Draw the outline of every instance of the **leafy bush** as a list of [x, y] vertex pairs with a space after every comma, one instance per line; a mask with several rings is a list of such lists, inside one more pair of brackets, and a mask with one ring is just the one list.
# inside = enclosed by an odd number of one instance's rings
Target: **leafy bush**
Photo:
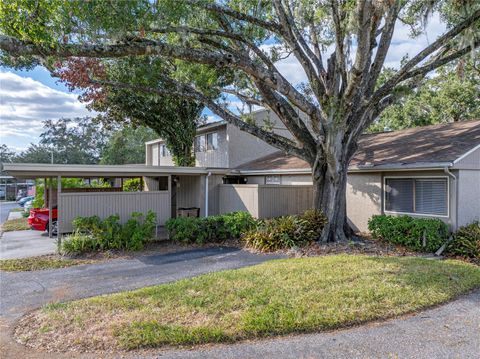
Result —
[[142, 183], [139, 177], [126, 180], [123, 184], [123, 191], [128, 192], [138, 192], [142, 190]]
[[453, 240], [448, 244], [446, 251], [449, 254], [469, 258], [476, 259], [480, 259], [480, 221], [476, 221], [468, 225], [461, 227], [457, 230], [453, 236]]
[[448, 236], [448, 227], [444, 222], [439, 219], [414, 218], [409, 216], [397, 216], [375, 215], [368, 221], [368, 228], [374, 238], [381, 238], [392, 243], [402, 245], [416, 251], [434, 252], [440, 248], [445, 242]]
[[287, 216], [279, 217], [262, 221], [258, 228], [251, 230], [244, 235], [243, 239], [248, 246], [263, 251], [270, 251], [301, 246], [318, 239], [326, 223], [326, 218], [319, 210], [307, 210], [302, 215], [296, 216]]
[[134, 251], [143, 249], [145, 242], [153, 238], [156, 226], [156, 215], [153, 211], [149, 211], [146, 216], [138, 212], [134, 212], [129, 220], [123, 225], [119, 223], [119, 215], [111, 215], [103, 220], [97, 216], [85, 217], [78, 217], [73, 221], [74, 233], [66, 238], [62, 243], [61, 252], [68, 254], [76, 254], [95, 251], [116, 250], [129, 250]]
[[169, 238], [175, 241], [187, 243], [194, 243], [201, 244], [213, 242], [220, 242], [229, 239], [239, 238], [241, 234], [255, 227], [256, 223], [255, 219], [247, 212], [236, 212], [228, 214], [201, 218], [189, 217], [182, 217], [170, 219], [166, 222], [165, 226], [169, 234]]
[[[100, 188], [111, 187], [109, 183], [102, 180], [92, 180], [88, 185], [84, 180], [80, 178], [61, 178], [61, 188]], [[41, 208], [45, 207], [44, 198], [45, 184], [43, 179], [37, 179], [35, 185], [35, 195], [34, 199], [32, 203], [33, 208]], [[58, 181], [56, 179], [52, 179], [52, 188], [56, 191]]]

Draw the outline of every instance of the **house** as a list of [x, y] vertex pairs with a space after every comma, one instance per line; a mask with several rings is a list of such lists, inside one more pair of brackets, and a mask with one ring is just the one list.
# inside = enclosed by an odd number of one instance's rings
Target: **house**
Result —
[[[146, 164], [140, 165], [107, 166], [89, 165], [5, 164], [5, 171], [14, 176], [25, 178], [99, 177], [112, 178], [126, 178], [139, 177], [143, 179], [144, 192], [122, 192], [117, 188], [85, 191], [57, 188], [51, 190], [52, 205], [57, 205], [59, 210], [59, 232], [71, 232], [71, 221], [77, 216], [98, 215], [102, 217], [116, 213], [125, 221], [132, 211], [145, 212], [150, 209], [155, 210], [160, 226], [169, 218], [176, 216], [180, 208], [198, 208], [201, 217], [241, 210], [245, 210], [260, 218], [298, 213], [310, 207], [313, 193], [310, 166], [300, 159], [285, 155], [269, 145], [225, 122], [221, 121], [199, 127], [194, 145], [196, 167], [176, 167], [162, 139], [146, 142]], [[414, 216], [441, 218], [453, 229], [480, 218], [480, 120], [415, 128], [401, 131], [363, 135], [360, 141], [359, 148], [349, 167], [347, 191], [347, 212], [350, 223], [357, 231], [367, 231], [367, 220], [374, 214], [406, 214]], [[291, 136], [275, 115], [263, 110], [250, 114], [250, 120], [269, 130], [287, 136]]]
[[[347, 189], [347, 212], [350, 223], [357, 231], [367, 231], [367, 221], [373, 215], [380, 214], [399, 215], [404, 214], [416, 217], [433, 217], [442, 219], [453, 229], [480, 219], [480, 121], [469, 121], [413, 128], [400, 131], [369, 134], [363, 135], [359, 142], [359, 149], [349, 165]], [[233, 171], [245, 177], [247, 183], [295, 186], [311, 184], [309, 165], [304, 160], [277, 152], [239, 166]]]

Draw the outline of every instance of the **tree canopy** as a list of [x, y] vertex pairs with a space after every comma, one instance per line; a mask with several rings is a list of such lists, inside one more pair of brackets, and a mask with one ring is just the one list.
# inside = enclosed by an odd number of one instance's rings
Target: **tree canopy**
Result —
[[145, 142], [155, 139], [158, 137], [157, 133], [151, 129], [146, 127], [140, 127], [134, 128], [130, 126], [122, 126], [120, 129], [112, 133], [102, 153], [100, 163], [103, 164], [113, 165], [118, 164], [141, 164], [145, 163]]
[[[148, 93], [185, 97], [204, 105], [221, 118], [277, 148], [306, 160], [311, 166], [314, 185], [313, 205], [323, 210], [329, 221], [322, 236], [324, 242], [347, 237], [345, 188], [348, 163], [356, 151], [359, 137], [385, 109], [400, 100], [409, 89], [414, 89], [427, 74], [474, 51], [480, 44], [479, 34], [480, 2], [473, 0], [295, 0], [252, 1], [246, 0], [166, 0], [153, 2], [148, 0], [113, 2], [107, 4], [103, 1], [38, 1], [4, 0], [1, 6], [0, 47], [5, 65], [26, 67], [41, 64], [49, 68], [63, 67], [66, 60], [84, 59], [88, 84], [115, 86]], [[417, 36], [431, 11], [439, 12], [448, 27], [447, 31], [408, 60], [390, 77], [382, 83], [378, 82], [391, 46], [395, 26], [402, 22], [412, 27], [412, 36]], [[154, 84], [139, 78], [133, 83], [108, 78], [108, 72], [101, 71], [107, 62], [129, 58], [144, 59], [170, 66], [171, 71], [162, 71]], [[225, 101], [225, 95], [234, 96], [242, 102], [267, 107], [278, 116], [290, 134], [286, 136], [262, 128], [231, 111]], [[293, 56], [306, 74], [307, 82], [299, 86], [288, 81], [278, 68], [276, 62], [286, 56]], [[225, 79], [214, 86], [205, 86], [197, 77], [199, 68], [226, 71]], [[217, 97], [211, 95], [212, 89], [222, 95]]]
[[386, 109], [368, 130], [375, 132], [387, 130], [397, 130], [412, 127], [477, 119], [480, 118], [480, 69], [476, 63], [476, 59], [467, 58], [467, 59], [447, 65], [437, 70], [437, 74], [433, 77], [424, 79], [421, 85], [416, 89], [409, 90], [407, 94], [396, 103]]

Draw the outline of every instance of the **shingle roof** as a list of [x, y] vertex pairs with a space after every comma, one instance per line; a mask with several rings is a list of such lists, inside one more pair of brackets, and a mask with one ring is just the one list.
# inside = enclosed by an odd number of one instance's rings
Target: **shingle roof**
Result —
[[[476, 146], [480, 144], [480, 120], [425, 126], [398, 131], [366, 134], [359, 139], [359, 148], [350, 163], [350, 167], [366, 165], [374, 166], [415, 164], [416, 163], [425, 163], [452, 162], [456, 159]], [[241, 165], [236, 169], [244, 171], [249, 170], [255, 171], [268, 170], [285, 170], [306, 169], [310, 167], [308, 163], [296, 157], [280, 152], [276, 152], [259, 159]]]

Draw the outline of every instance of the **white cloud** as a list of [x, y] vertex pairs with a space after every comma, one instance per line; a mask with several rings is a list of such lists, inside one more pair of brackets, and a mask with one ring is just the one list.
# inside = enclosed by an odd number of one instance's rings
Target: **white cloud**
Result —
[[10, 72], [0, 72], [0, 142], [18, 150], [26, 148], [30, 142], [37, 142], [42, 130], [42, 121], [49, 119], [58, 119], [64, 117], [72, 118], [70, 117], [85, 116], [91, 114], [85, 107], [85, 105], [79, 102], [76, 95], [63, 92], [49, 87], [29, 77], [22, 77]]

